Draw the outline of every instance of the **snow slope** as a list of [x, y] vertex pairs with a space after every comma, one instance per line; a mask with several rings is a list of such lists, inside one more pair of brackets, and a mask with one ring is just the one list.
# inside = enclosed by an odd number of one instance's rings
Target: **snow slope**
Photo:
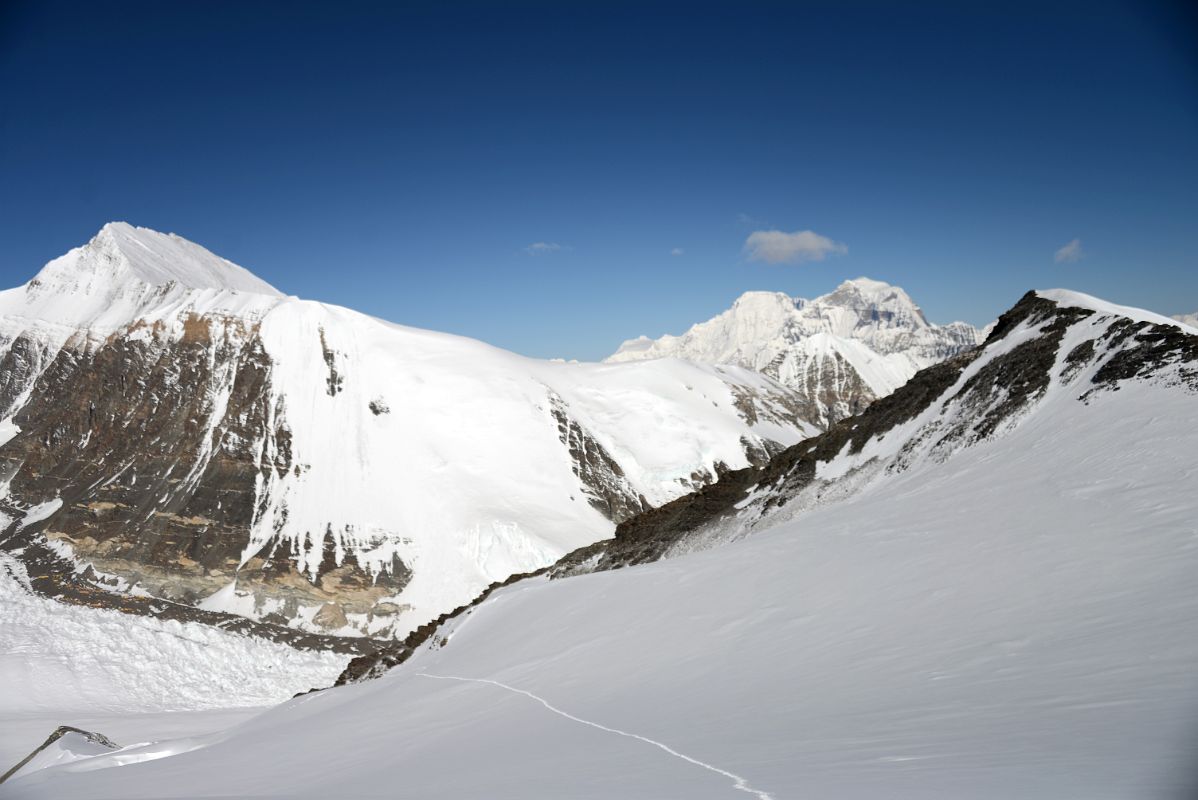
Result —
[[101, 730], [122, 744], [160, 736], [207, 732], [247, 718], [310, 687], [326, 685], [341, 672], [348, 657], [330, 653], [302, 652], [283, 645], [226, 632], [204, 625], [159, 621], [112, 611], [60, 604], [30, 593], [25, 568], [12, 556], [0, 553], [0, 771], [6, 771], [62, 724]]
[[644, 337], [627, 341], [606, 361], [614, 363], [676, 356], [709, 364], [737, 364], [764, 372], [803, 394], [817, 405], [811, 420], [822, 427], [861, 410], [871, 400], [890, 394], [920, 369], [979, 343], [983, 337], [974, 327], [958, 322], [941, 327], [928, 322], [919, 308], [901, 288], [867, 278], [845, 281], [835, 291], [811, 301], [773, 292], [747, 292], [736, 300], [730, 310], [694, 326], [681, 336], [666, 335], [654, 341]]
[[160, 620], [112, 611], [60, 604], [30, 593], [24, 567], [9, 554], [0, 554], [0, 702], [5, 715], [169, 711], [270, 705], [335, 678], [349, 657], [331, 653], [299, 651], [285, 645], [230, 633], [205, 625]]
[[[862, 478], [852, 498], [765, 517], [758, 533], [733, 544], [643, 566], [506, 587], [442, 631], [408, 662], [375, 681], [306, 696], [220, 734], [103, 755], [35, 773], [5, 786], [12, 798], [391, 795], [455, 798], [789, 798], [1160, 798], [1192, 796], [1198, 730], [1198, 543], [1198, 401], [1181, 364], [1169, 362], [1095, 392], [1091, 379], [1137, 343], [1114, 335], [1127, 326], [1100, 306], [1089, 316], [1069, 316], [1045, 386], [987, 437], [922, 435], [984, 421], [993, 407], [971, 404], [986, 368], [1028, 353], [1045, 320], [1025, 319], [988, 347], [924, 413], [826, 464], [827, 474]], [[1109, 346], [1078, 367], [1078, 346], [1091, 338]], [[861, 470], [868, 455], [902, 469]]]
[[[680, 496], [727, 468], [740, 468], [815, 431], [795, 417], [793, 392], [745, 368], [701, 366], [675, 360], [623, 365], [562, 363], [528, 359], [470, 339], [400, 326], [334, 306], [284, 296], [245, 270], [183, 239], [113, 222], [87, 244], [50, 263], [26, 286], [0, 293], [0, 463], [7, 474], [0, 502], [30, 536], [50, 536], [56, 549], [120, 588], [329, 633], [399, 635], [469, 600], [494, 581], [545, 566], [579, 546], [610, 536], [617, 518]], [[35, 520], [31, 509], [51, 509]]]

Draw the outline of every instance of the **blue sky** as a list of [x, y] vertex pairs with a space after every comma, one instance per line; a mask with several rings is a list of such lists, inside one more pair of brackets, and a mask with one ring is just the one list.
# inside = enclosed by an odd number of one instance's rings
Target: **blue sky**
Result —
[[[1029, 288], [1065, 286], [1170, 314], [1198, 310], [1198, 27], [1182, 3], [884, 3], [581, 4], [4, 3], [0, 17], [0, 283], [12, 287], [114, 218], [183, 235], [249, 268], [286, 292], [353, 307], [397, 322], [470, 335], [529, 355], [598, 359], [634, 335], [676, 332], [727, 307], [743, 291], [762, 288], [813, 297], [858, 274], [902, 284], [934, 321], [988, 322]], [[745, 250], [755, 231], [812, 232], [812, 236], [770, 240], [782, 249]], [[1081, 258], [1057, 261], [1054, 254], [1076, 238]]]

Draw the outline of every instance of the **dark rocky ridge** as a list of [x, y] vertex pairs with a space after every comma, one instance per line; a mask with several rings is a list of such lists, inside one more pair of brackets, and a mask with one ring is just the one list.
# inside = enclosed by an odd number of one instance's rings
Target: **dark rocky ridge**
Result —
[[[728, 472], [719, 482], [619, 524], [614, 538], [570, 553], [549, 571], [553, 578], [658, 560], [692, 533], [734, 513], [755, 487], [770, 487], [757, 513], [763, 515], [788, 503], [816, 481], [816, 463], [830, 461], [840, 453], [859, 454], [870, 439], [880, 438], [940, 401], [945, 408], [956, 404], [962, 411], [953, 425], [935, 421], [919, 437], [933, 441], [933, 452], [988, 438], [1047, 390], [1063, 339], [1069, 327], [1098, 313], [1089, 309], [1060, 306], [1029, 291], [1016, 305], [1000, 317], [985, 344], [921, 371], [906, 385], [820, 435], [781, 451], [767, 465]], [[1198, 392], [1198, 338], [1176, 327], [1119, 319], [1112, 324], [1098, 350], [1110, 354], [1093, 375], [1091, 388], [1080, 398], [1101, 390], [1118, 390], [1118, 381], [1159, 375], [1164, 366], [1177, 365], [1180, 383]], [[943, 397], [988, 345], [1003, 339], [1021, 324], [1039, 325], [1038, 335], [985, 362], [952, 396]], [[1063, 359], [1063, 377], [1069, 377], [1098, 357], [1093, 339], [1075, 346]], [[900, 452], [891, 469], [903, 469], [906, 452]]]
[[588, 502], [610, 520], [619, 522], [651, 507], [644, 497], [635, 491], [628, 481], [622, 468], [600, 443], [575, 420], [569, 416], [566, 404], [558, 395], [551, 393], [549, 397], [550, 413], [557, 424], [560, 440], [567, 448], [573, 462], [573, 472], [584, 487]]

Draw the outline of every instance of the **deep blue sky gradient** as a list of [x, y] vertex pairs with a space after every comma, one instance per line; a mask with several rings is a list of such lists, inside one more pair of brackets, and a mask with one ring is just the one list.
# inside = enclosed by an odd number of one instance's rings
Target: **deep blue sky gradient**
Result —
[[[1184, 3], [931, 3], [533, 4], [3, 3], [0, 9], [0, 284], [12, 287], [113, 219], [179, 233], [249, 268], [288, 293], [349, 306], [397, 322], [469, 335], [530, 355], [598, 359], [634, 335], [676, 332], [725, 308], [743, 290], [767, 289], [814, 297], [849, 277], [866, 275], [903, 285], [935, 321], [987, 322], [1029, 288], [1065, 286], [1166, 313], [1198, 311], [1198, 35]], [[740, 249], [751, 230], [816, 230], [848, 246], [848, 254], [816, 263], [772, 265], [746, 261]], [[1077, 236], [1087, 255], [1075, 264], [1054, 264], [1054, 251]], [[563, 245], [558, 252], [532, 256], [523, 248], [538, 240]]]

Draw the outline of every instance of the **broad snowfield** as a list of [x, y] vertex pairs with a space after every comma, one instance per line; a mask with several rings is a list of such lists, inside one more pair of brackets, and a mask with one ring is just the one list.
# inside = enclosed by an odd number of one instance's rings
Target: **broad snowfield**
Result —
[[879, 476], [849, 500], [818, 507], [734, 544], [640, 567], [552, 581], [513, 584], [454, 622], [412, 659], [377, 681], [304, 696], [222, 733], [130, 749], [36, 772], [5, 785], [8, 796], [35, 798], [287, 797], [590, 798], [1167, 798], [1193, 791], [1198, 727], [1198, 407], [1191, 391], [1167, 382], [1130, 380], [1079, 402], [1080, 389], [1056, 381], [1034, 408], [995, 438]]

